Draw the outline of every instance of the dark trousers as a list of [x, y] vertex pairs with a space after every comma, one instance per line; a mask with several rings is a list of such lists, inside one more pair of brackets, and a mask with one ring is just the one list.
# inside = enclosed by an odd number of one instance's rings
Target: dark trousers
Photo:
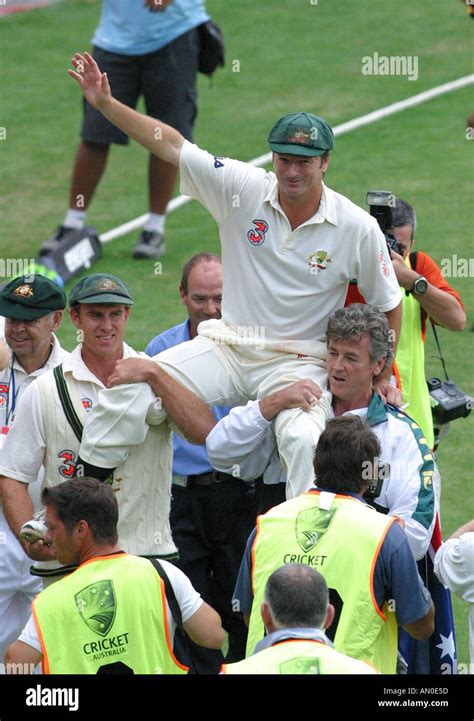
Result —
[[286, 501], [286, 483], [264, 484], [262, 480], [257, 480], [257, 493], [258, 497], [257, 504], [257, 515], [262, 515], [275, 506], [280, 504]]
[[[203, 599], [217, 611], [228, 634], [228, 650], [225, 659], [228, 663], [244, 658], [247, 634], [247, 629], [240, 613], [235, 613], [232, 608], [232, 597], [238, 572], [248, 537], [255, 524], [256, 508], [254, 487], [228, 475], [215, 472], [212, 477], [223, 480], [199, 485], [209, 480], [210, 474], [189, 477], [187, 488], [173, 484], [170, 521], [174, 540], [179, 550], [179, 560], [175, 563], [188, 577]], [[188, 644], [192, 657], [191, 670], [197, 673], [218, 673], [224, 658], [220, 651], [205, 649], [194, 644], [189, 639]]]

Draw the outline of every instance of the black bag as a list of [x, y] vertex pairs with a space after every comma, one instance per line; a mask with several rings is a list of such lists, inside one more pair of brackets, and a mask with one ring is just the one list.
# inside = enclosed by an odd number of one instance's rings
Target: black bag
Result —
[[218, 66], [224, 66], [225, 59], [224, 50], [225, 52], [223, 34], [221, 28], [211, 20], [200, 25], [197, 29], [199, 34], [199, 63], [198, 68], [201, 73], [208, 75], [212, 75]]

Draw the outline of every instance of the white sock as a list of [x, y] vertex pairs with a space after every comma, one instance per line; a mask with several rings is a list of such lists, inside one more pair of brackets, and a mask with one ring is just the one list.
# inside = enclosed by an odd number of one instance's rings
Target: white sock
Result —
[[152, 232], [159, 232], [163, 233], [166, 219], [166, 215], [162, 215], [150, 212], [147, 220], [144, 226], [144, 230]]
[[82, 229], [85, 225], [86, 211], [83, 210], [69, 209], [66, 214], [63, 225], [68, 228]]

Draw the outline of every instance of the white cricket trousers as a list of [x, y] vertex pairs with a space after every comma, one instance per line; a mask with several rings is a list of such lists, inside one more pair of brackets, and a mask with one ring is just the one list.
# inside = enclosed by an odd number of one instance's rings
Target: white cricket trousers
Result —
[[[252, 399], [262, 398], [301, 379], [310, 378], [325, 391], [327, 383], [325, 359], [272, 350], [259, 350], [253, 346], [227, 345], [199, 335], [194, 339], [164, 351], [153, 358], [164, 370], [202, 399], [208, 405], [241, 405]], [[89, 414], [84, 431], [80, 454], [82, 459], [96, 466], [112, 468], [124, 460], [130, 447], [141, 444], [145, 439], [149, 424], [158, 424], [167, 417], [148, 384], [137, 383], [100, 391], [100, 401]], [[330, 394], [325, 392], [316, 406], [307, 412], [297, 409], [284, 410], [277, 415], [273, 424], [281, 460], [288, 477], [287, 496], [296, 496], [312, 487], [314, 481], [313, 460], [314, 450], [320, 435], [324, 429], [330, 406]], [[324, 344], [318, 343], [321, 355], [325, 355]]]

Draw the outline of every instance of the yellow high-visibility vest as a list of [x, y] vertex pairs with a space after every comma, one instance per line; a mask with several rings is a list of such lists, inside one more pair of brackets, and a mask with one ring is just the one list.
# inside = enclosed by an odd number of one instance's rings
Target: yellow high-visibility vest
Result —
[[[312, 491], [277, 506], [258, 519], [256, 536], [252, 551], [252, 573], [253, 601], [248, 634], [247, 657], [253, 653], [256, 643], [264, 637], [264, 628], [260, 612], [266, 582], [273, 571], [287, 563], [304, 563], [314, 568], [324, 576], [333, 598], [337, 598], [334, 645], [337, 650], [351, 657], [368, 662], [384, 673], [395, 673], [397, 656], [397, 625], [394, 611], [385, 604], [382, 609], [377, 606], [373, 585], [373, 576], [378, 555], [386, 534], [395, 518], [381, 514], [350, 496], [330, 494]], [[320, 507], [320, 498], [324, 498], [324, 507]]]
[[82, 564], [72, 573], [43, 590], [33, 602], [33, 612], [40, 639], [43, 655], [43, 672], [48, 674], [95, 674], [107, 667], [119, 662], [134, 674], [184, 674], [189, 670], [174, 657], [168, 629], [168, 617], [164, 584], [154, 567], [147, 559], [122, 553], [94, 558]]

